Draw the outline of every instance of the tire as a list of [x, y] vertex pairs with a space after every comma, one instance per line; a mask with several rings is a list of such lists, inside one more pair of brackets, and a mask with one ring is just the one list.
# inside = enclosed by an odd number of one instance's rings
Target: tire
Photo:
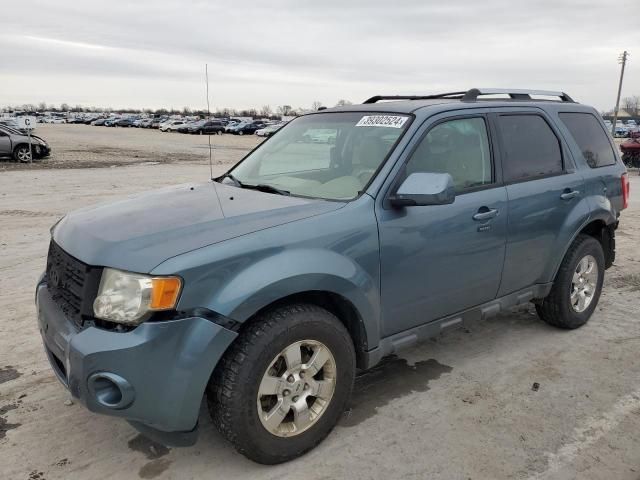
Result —
[[[214, 424], [224, 437], [230, 441], [240, 453], [252, 460], [264, 464], [275, 464], [287, 461], [302, 455], [316, 446], [330, 433], [344, 411], [351, 395], [355, 372], [355, 353], [351, 337], [342, 323], [332, 314], [318, 306], [306, 304], [294, 304], [281, 307], [261, 315], [246, 328], [230, 348], [216, 368], [207, 388], [208, 405]], [[332, 355], [324, 361], [322, 370], [315, 374], [305, 369], [305, 365], [314, 365], [311, 356], [324, 348]], [[276, 380], [280, 393], [257, 396], [266, 376]], [[300, 421], [300, 429], [294, 413], [294, 405], [300, 406], [312, 418], [314, 405], [320, 412], [308, 423]], [[298, 365], [298, 373], [290, 373], [289, 364], [283, 353], [296, 350], [301, 356], [297, 359], [303, 364], [292, 361], [292, 365]], [[286, 416], [277, 418], [273, 424], [275, 432], [269, 430], [266, 421], [268, 412], [286, 411]], [[312, 396], [321, 382], [324, 388], [317, 390], [331, 395]], [[307, 349], [308, 342], [315, 343], [313, 351]], [[282, 402], [286, 406], [281, 410], [277, 407], [276, 402]], [[296, 374], [295, 383], [286, 383], [292, 380]], [[326, 399], [316, 404], [322, 396]], [[314, 383], [312, 388], [305, 382]]]
[[216, 135], [222, 135], [223, 132], [220, 130], [219, 129], [216, 133], [218, 134]]
[[32, 156], [28, 145], [19, 145], [14, 149], [13, 156], [14, 160], [21, 162], [26, 163], [32, 160]]
[[[565, 329], [575, 329], [587, 323], [596, 307], [601, 293], [604, 279], [605, 263], [604, 253], [600, 242], [591, 236], [579, 235], [566, 253], [555, 279], [549, 295], [540, 303], [536, 305], [536, 310], [540, 318], [550, 325]], [[581, 305], [580, 287], [584, 287], [584, 292], [590, 291], [590, 295], [584, 295], [587, 300]], [[592, 262], [596, 272], [587, 268]], [[581, 273], [578, 272], [580, 262], [583, 262], [580, 268]], [[575, 284], [580, 288], [574, 288]]]
[[239, 131], [238, 134], [239, 135], [244, 135], [244, 132], [243, 131]]

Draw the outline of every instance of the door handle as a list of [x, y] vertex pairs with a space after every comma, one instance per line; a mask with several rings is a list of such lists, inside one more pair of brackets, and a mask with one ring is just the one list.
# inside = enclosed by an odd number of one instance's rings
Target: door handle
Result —
[[565, 189], [565, 191], [559, 197], [563, 200], [570, 200], [578, 196], [581, 193], [577, 190], [575, 190]]
[[472, 216], [473, 220], [477, 221], [481, 221], [490, 219], [496, 217], [498, 213], [498, 209], [491, 209], [487, 207], [481, 207], [475, 215]]

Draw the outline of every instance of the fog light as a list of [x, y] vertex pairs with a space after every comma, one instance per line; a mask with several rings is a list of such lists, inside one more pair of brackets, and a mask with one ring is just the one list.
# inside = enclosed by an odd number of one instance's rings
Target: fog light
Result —
[[90, 376], [88, 380], [88, 388], [98, 404], [104, 407], [112, 409], [123, 409], [129, 406], [133, 402], [135, 395], [134, 389], [128, 381], [118, 375], [107, 372], [99, 372]]

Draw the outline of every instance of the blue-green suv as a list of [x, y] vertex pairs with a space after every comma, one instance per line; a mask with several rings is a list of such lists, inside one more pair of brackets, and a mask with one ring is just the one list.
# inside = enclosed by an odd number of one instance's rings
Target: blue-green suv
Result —
[[605, 271], [614, 261], [614, 234], [630, 191], [625, 169], [597, 111], [577, 103], [562, 92], [473, 89], [465, 92], [409, 97], [374, 97], [361, 104], [325, 110], [294, 119], [225, 174], [208, 183], [174, 187], [71, 213], [53, 227], [47, 266], [36, 293], [39, 324], [47, 355], [59, 380], [91, 411], [124, 418], [146, 435], [170, 445], [189, 445], [196, 440], [200, 402], [206, 397], [215, 425], [245, 456], [262, 463], [280, 463], [310, 450], [332, 430], [348, 403], [356, 369], [368, 369], [384, 357], [425, 338], [531, 301], [542, 320], [571, 330], [586, 323], [597, 305]]

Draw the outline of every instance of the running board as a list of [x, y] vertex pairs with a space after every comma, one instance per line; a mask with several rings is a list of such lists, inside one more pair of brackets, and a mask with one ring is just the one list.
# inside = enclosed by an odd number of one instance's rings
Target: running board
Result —
[[376, 348], [361, 354], [358, 364], [365, 369], [373, 367], [384, 357], [438, 335], [443, 332], [466, 326], [478, 321], [494, 316], [515, 306], [527, 303], [532, 300], [546, 297], [552, 287], [552, 283], [538, 284], [466, 310], [390, 336], [382, 339]]

